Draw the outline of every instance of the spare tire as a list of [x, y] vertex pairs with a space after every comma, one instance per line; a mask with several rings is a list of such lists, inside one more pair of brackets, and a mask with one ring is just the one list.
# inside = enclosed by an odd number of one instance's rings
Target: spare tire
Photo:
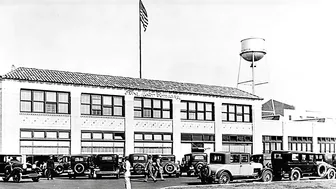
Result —
[[145, 168], [145, 166], [141, 164], [136, 164], [134, 167], [134, 172], [137, 174], [142, 174], [144, 172]]
[[318, 176], [320, 176], [322, 178], [326, 176], [327, 172], [327, 166], [324, 164], [322, 163], [317, 166], [317, 170]]
[[335, 179], [335, 175], [336, 173], [334, 169], [330, 168], [327, 172], [326, 174], [326, 178], [329, 179]]
[[164, 171], [169, 174], [171, 174], [175, 172], [175, 166], [171, 163], [167, 163], [164, 167]]
[[85, 169], [83, 164], [81, 163], [77, 163], [74, 167], [74, 171], [75, 173], [80, 174], [84, 173]]
[[201, 169], [204, 165], [204, 163], [200, 162], [199, 162], [195, 165], [195, 169], [196, 173], [199, 173]]

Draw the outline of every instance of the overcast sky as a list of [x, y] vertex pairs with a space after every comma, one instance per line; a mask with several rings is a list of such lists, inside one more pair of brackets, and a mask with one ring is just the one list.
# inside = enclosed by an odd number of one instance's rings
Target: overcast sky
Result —
[[[266, 40], [267, 55], [256, 65], [256, 79], [270, 83], [256, 88], [256, 94], [266, 99], [272, 98], [295, 106], [300, 109], [319, 110], [335, 114], [336, 96], [336, 68], [333, 56], [336, 44], [336, 1], [329, 0], [170, 0], [142, 0], [149, 16], [149, 24], [146, 32], [142, 32], [142, 46], [143, 78], [236, 87], [240, 56], [241, 40], [250, 37], [260, 37]], [[113, 75], [120, 76], [139, 77], [139, 33], [138, 0], [14, 0], [8, 1], [0, 0], [0, 75], [10, 72], [11, 65], [27, 67]], [[251, 71], [248, 63], [242, 60], [241, 73], [241, 80], [248, 79]]]

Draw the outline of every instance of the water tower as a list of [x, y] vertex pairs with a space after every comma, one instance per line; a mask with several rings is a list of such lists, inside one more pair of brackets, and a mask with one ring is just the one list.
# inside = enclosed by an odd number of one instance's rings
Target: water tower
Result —
[[[254, 70], [256, 66], [256, 62], [262, 59], [266, 53], [265, 44], [265, 39], [261, 38], [247, 38], [242, 40], [241, 41], [241, 47], [240, 60], [238, 74], [237, 87], [238, 89], [238, 85], [243, 84], [247, 84], [251, 83], [252, 89], [252, 94], [256, 94], [255, 93], [254, 87], [257, 85], [265, 84], [268, 82], [259, 83], [255, 83]], [[252, 79], [250, 80], [240, 82], [239, 78], [240, 74], [240, 70], [241, 66], [242, 58], [246, 61], [252, 64], [250, 66], [252, 70]]]

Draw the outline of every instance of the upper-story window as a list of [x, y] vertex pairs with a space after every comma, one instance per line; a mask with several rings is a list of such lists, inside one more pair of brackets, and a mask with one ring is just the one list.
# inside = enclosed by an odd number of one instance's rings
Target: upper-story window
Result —
[[124, 114], [124, 98], [121, 96], [104, 95], [94, 94], [82, 94], [81, 97], [81, 114], [84, 115], [92, 115], [113, 116], [123, 116]]
[[181, 101], [182, 106], [181, 111], [181, 119], [192, 120], [208, 120], [213, 121], [214, 119], [214, 107], [213, 103], [203, 102], [185, 101]]
[[251, 105], [247, 105], [229, 104], [222, 104], [222, 121], [225, 122], [252, 122], [252, 107]]
[[172, 109], [171, 100], [159, 99], [143, 98], [135, 97], [134, 100], [134, 117], [147, 118], [160, 118], [171, 119], [172, 115]]
[[70, 112], [70, 93], [68, 92], [49, 91], [35, 90], [25, 89], [21, 89], [20, 96], [20, 111], [23, 112], [49, 113], [65, 114], [69, 114]]

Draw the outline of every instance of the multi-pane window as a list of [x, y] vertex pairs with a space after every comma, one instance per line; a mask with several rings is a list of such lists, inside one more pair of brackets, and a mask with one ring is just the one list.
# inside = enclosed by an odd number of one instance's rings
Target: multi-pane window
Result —
[[121, 155], [124, 155], [125, 133], [123, 132], [100, 131], [99, 131], [82, 131], [81, 136], [81, 152], [84, 154], [92, 154], [113, 153]]
[[134, 152], [137, 153], [162, 154], [172, 154], [172, 134], [170, 133], [135, 133], [134, 136]]
[[69, 154], [70, 152], [70, 131], [66, 130], [38, 130], [24, 129], [20, 131], [20, 152], [23, 154]]
[[190, 141], [195, 142], [214, 142], [215, 140], [215, 135], [213, 134], [203, 134], [185, 133], [181, 133], [181, 142], [192, 142]]
[[181, 111], [181, 119], [190, 120], [206, 120], [213, 121], [214, 119], [214, 107], [213, 103], [203, 102], [185, 101], [181, 101], [181, 106], [182, 104]]
[[124, 100], [122, 96], [101, 95], [95, 94], [82, 94], [81, 97], [81, 114], [84, 115], [92, 115], [113, 116], [123, 116], [124, 114]]
[[70, 93], [66, 92], [46, 91], [23, 89], [22, 88], [20, 95], [20, 111], [23, 112], [29, 112], [46, 113], [69, 114], [70, 112]]
[[319, 152], [324, 153], [335, 153], [336, 138], [332, 137], [318, 137], [318, 144]]
[[252, 148], [253, 140], [252, 135], [222, 135], [222, 151], [229, 152], [243, 152], [252, 153]]
[[289, 136], [288, 139], [288, 150], [295, 151], [304, 151], [311, 152], [313, 151], [312, 144], [313, 144], [312, 137], [308, 137], [294, 136]]
[[283, 143], [283, 137], [281, 136], [272, 136], [264, 135], [262, 136], [263, 148], [263, 153], [270, 153], [275, 150], [283, 150], [282, 141]]
[[252, 122], [252, 113], [251, 115], [252, 109], [251, 111], [252, 107], [251, 105], [247, 105], [229, 104], [222, 104], [222, 112], [221, 117], [223, 122]]
[[140, 98], [136, 97], [135, 99], [134, 97], [134, 117], [149, 118], [161, 118], [170, 119], [172, 116], [171, 100], [158, 99], [144, 98]]

